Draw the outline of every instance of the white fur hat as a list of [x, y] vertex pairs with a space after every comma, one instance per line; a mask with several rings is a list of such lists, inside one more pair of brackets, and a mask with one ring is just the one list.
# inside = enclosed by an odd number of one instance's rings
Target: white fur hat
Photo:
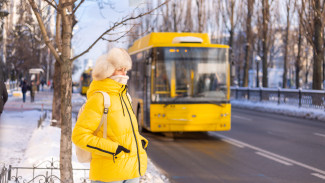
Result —
[[115, 69], [127, 68], [125, 69], [129, 71], [132, 67], [132, 62], [131, 58], [127, 52], [127, 51], [121, 48], [114, 48], [110, 50], [108, 54], [103, 55], [98, 58], [92, 72], [92, 76], [94, 80], [102, 80], [109, 77], [114, 73]]

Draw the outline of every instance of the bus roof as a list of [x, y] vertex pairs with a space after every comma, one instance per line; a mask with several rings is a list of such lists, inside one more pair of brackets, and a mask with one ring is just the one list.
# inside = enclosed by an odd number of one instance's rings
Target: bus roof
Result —
[[228, 48], [230, 47], [226, 45], [216, 44], [211, 44], [210, 41], [209, 37], [207, 33], [187, 33], [167, 32], [154, 32], [136, 40], [133, 45], [129, 48], [128, 52], [131, 54], [154, 47], [211, 47]]

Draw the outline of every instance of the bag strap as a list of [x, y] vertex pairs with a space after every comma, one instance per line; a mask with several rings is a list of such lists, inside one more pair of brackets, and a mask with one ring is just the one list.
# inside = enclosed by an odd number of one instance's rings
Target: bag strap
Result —
[[103, 95], [104, 99], [104, 110], [103, 115], [101, 119], [101, 121], [99, 125], [95, 131], [94, 134], [97, 134], [103, 124], [104, 124], [103, 134], [103, 138], [107, 138], [107, 116], [110, 105], [110, 97], [106, 92], [98, 91], [98, 93], [101, 93]]

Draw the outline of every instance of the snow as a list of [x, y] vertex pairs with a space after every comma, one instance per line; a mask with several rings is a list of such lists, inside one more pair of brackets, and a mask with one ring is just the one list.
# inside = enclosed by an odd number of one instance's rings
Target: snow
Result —
[[[27, 109], [36, 108], [40, 109], [44, 106], [50, 106], [51, 100], [44, 92], [42, 96], [41, 92], [35, 99], [39, 99], [33, 103], [28, 103], [22, 104], [21, 98], [10, 97], [8, 103], [5, 107], [5, 111], [0, 118], [0, 166], [6, 166], [11, 165], [17, 167], [31, 167], [46, 168], [51, 166], [51, 161], [54, 161], [53, 167], [59, 168], [60, 140], [60, 134], [61, 132], [59, 128], [50, 126], [51, 112], [45, 110], [42, 112], [39, 110], [25, 110]], [[146, 174], [140, 178], [140, 183], [147, 183], [152, 182], [159, 183], [170, 182], [151, 161], [148, 157], [148, 168]], [[89, 169], [89, 164], [79, 163], [76, 158], [74, 145], [73, 143], [72, 158], [72, 165], [74, 169]], [[88, 178], [89, 170], [74, 170], [74, 182], [82, 182], [84, 178]], [[72, 103], [77, 106], [83, 104], [86, 99], [78, 94], [74, 94]], [[32, 180], [32, 170], [19, 170], [19, 175], [23, 175], [25, 180]], [[37, 128], [38, 121], [45, 111], [48, 114], [41, 126]], [[35, 170], [35, 175], [43, 174], [44, 176], [47, 170]], [[53, 174], [59, 176], [59, 171], [53, 168]], [[72, 119], [75, 125], [75, 115]], [[29, 106], [29, 108], [23, 107], [20, 105]], [[88, 179], [87, 182], [91, 182]]]
[[312, 119], [316, 120], [325, 121], [325, 113], [324, 109], [319, 109], [299, 107], [298, 106], [288, 105], [283, 104], [279, 105], [274, 103], [266, 102], [255, 102], [243, 100], [231, 100], [231, 102], [232, 106], [242, 108], [255, 110], [259, 111], [268, 112], [286, 115], [289, 116], [300, 117], [308, 119]]
[[23, 152], [28, 148], [27, 143], [30, 138], [33, 131], [37, 126], [37, 122], [40, 116], [40, 112], [35, 110], [31, 111], [21, 111], [23, 112], [15, 111], [5, 112], [1, 115], [0, 120], [0, 163], [15, 165], [19, 165], [23, 158]]

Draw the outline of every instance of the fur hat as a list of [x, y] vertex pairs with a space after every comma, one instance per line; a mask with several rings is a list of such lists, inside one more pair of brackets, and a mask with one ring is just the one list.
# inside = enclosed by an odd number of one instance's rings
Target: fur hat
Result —
[[94, 80], [102, 80], [109, 77], [113, 74], [116, 69], [126, 68], [126, 70], [130, 70], [132, 67], [132, 62], [131, 58], [127, 52], [127, 51], [121, 48], [114, 48], [110, 50], [108, 54], [103, 55], [98, 58], [92, 72], [92, 76]]

